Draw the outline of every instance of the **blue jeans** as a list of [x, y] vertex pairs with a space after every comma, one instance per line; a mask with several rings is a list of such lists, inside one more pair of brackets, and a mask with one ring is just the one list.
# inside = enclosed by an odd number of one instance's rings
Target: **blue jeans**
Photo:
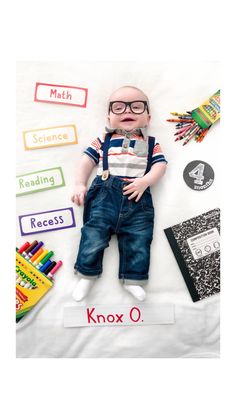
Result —
[[116, 234], [118, 241], [120, 258], [119, 271], [119, 278], [123, 283], [130, 284], [145, 284], [148, 279], [148, 275], [150, 259], [150, 247], [153, 235], [154, 215], [154, 211], [150, 189], [146, 189], [139, 201], [129, 200], [127, 195], [123, 196], [123, 187], [129, 182], [125, 182], [116, 177], [111, 176], [104, 182], [100, 176], [96, 176], [90, 188], [87, 192], [84, 209], [84, 224], [81, 230], [81, 237], [78, 255], [74, 268], [84, 276], [99, 276], [102, 272], [102, 265], [104, 249], [109, 246], [109, 242], [112, 234]]

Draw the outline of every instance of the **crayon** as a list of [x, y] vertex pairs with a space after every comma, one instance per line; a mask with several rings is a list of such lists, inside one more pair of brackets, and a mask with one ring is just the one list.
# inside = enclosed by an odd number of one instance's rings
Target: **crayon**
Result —
[[33, 241], [31, 245], [27, 248], [25, 250], [22, 254], [24, 257], [38, 244], [38, 241], [36, 240], [34, 241]]
[[185, 141], [186, 140], [191, 136], [193, 135], [191, 134], [195, 134], [196, 130], [197, 127], [193, 127], [195, 128], [185, 133], [184, 134], [182, 137], [182, 139]]
[[179, 137], [175, 139], [175, 141], [179, 141], [180, 140], [185, 139], [197, 128], [201, 128], [196, 124], [192, 124], [191, 127], [190, 127]]
[[53, 268], [54, 266], [55, 268], [56, 262], [54, 261], [52, 262], [51, 263], [47, 268], [46, 270], [45, 268], [44, 274], [47, 275]]
[[194, 136], [199, 130], [199, 126], [195, 127], [195, 128], [190, 135], [186, 137], [185, 142], [184, 141], [183, 145], [186, 145]]
[[191, 126], [186, 129], [183, 134], [184, 135], [180, 135], [180, 137], [178, 137], [174, 140], [177, 141], [181, 140], [183, 139], [190, 134], [194, 127], [192, 124]]
[[182, 145], [184, 146], [190, 141], [192, 137], [191, 137], [187, 139], [186, 139], [184, 143]]
[[196, 142], [204, 130], [201, 128], [198, 133], [197, 133], [195, 137], [195, 140]]
[[188, 116], [188, 114], [184, 114], [175, 112], [170, 112], [171, 115], [176, 116]]
[[189, 126], [193, 124], [188, 122], [182, 122], [184, 123], [180, 123], [176, 124], [176, 128], [179, 128]]
[[44, 265], [43, 263], [43, 265], [39, 270], [42, 272], [44, 272], [51, 263], [52, 262], [49, 258], [49, 261], [48, 259]]
[[49, 276], [47, 277], [52, 279], [54, 274], [62, 265], [63, 264], [62, 261], [58, 261], [56, 265], [54, 267], [50, 272], [48, 275]]
[[183, 116], [179, 117], [179, 119], [184, 120], [189, 120], [193, 121], [193, 120], [191, 115], [186, 115], [188, 116]]
[[[180, 123], [183, 122], [181, 123], [185, 122], [183, 120], [179, 118], [180, 119], [168, 119], [165, 121], [170, 122], [176, 122]], [[190, 119], [186, 122], [193, 121], [195, 120], [192, 119]]]
[[206, 129], [202, 131], [196, 140], [196, 142], [201, 142], [203, 140], [209, 129]]
[[40, 248], [44, 244], [41, 240], [25, 257], [28, 261]]
[[176, 125], [183, 126], [181, 125], [191, 124], [191, 121], [185, 120], [182, 121], [176, 124]]
[[49, 251], [40, 261], [36, 266], [37, 269], [40, 269], [50, 257], [54, 255], [54, 252], [53, 251]]
[[24, 250], [30, 246], [30, 243], [29, 242], [25, 242], [27, 243], [23, 243], [25, 244], [23, 245], [18, 249], [18, 253], [20, 253], [21, 254]]
[[33, 263], [34, 266], [37, 266], [41, 260], [45, 257], [48, 252], [48, 250], [44, 250], [41, 254]]
[[188, 130], [187, 129], [185, 135], [189, 135], [197, 128], [201, 128], [198, 126], [199, 125], [195, 123], [191, 125]]
[[28, 281], [24, 287], [25, 288], [31, 289], [30, 288], [32, 287], [32, 283], [31, 285]]
[[174, 134], [175, 136], [180, 134], [186, 131], [189, 127], [189, 126], [182, 128], [179, 130]]
[[26, 284], [26, 281], [22, 280], [20, 283], [20, 284], [23, 288]]
[[39, 256], [40, 255], [43, 253], [43, 248], [42, 247], [30, 258], [30, 262], [33, 263]]

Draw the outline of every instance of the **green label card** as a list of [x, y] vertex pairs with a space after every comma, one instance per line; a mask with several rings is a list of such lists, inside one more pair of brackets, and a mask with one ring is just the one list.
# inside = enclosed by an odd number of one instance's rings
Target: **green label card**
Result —
[[56, 188], [63, 186], [65, 186], [65, 183], [62, 170], [59, 166], [55, 168], [48, 169], [16, 176], [16, 196], [19, 196], [33, 193]]

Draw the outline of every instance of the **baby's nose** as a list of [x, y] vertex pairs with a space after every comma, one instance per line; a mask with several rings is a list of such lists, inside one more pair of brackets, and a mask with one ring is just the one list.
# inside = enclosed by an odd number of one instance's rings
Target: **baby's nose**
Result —
[[130, 106], [131, 105], [127, 104], [125, 112], [131, 112]]

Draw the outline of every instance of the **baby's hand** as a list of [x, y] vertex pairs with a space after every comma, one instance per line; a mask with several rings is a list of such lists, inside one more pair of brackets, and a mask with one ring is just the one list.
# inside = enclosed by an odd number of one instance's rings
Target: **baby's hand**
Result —
[[87, 189], [85, 185], [81, 184], [76, 186], [74, 190], [73, 195], [71, 197], [72, 202], [78, 205], [82, 205], [84, 204], [84, 200], [87, 192]]
[[135, 202], [138, 202], [146, 188], [149, 186], [144, 178], [136, 178], [131, 180], [130, 179], [130, 184], [124, 187], [123, 190], [124, 191], [123, 195], [127, 195], [131, 194], [128, 199], [130, 200], [136, 197]]

